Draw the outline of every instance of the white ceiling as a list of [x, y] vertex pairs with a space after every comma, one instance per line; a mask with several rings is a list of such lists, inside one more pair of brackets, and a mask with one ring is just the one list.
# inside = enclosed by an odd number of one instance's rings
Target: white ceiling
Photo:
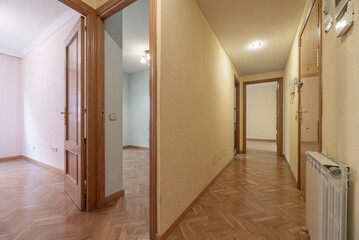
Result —
[[2, 53], [18, 57], [24, 57], [45, 40], [78, 15], [77, 13], [61, 3], [57, 0], [0, 0], [0, 53]]
[[140, 62], [141, 58], [145, 53], [144, 51], [149, 49], [149, 0], [138, 0], [123, 10], [123, 66], [124, 72], [129, 74], [145, 70], [149, 68], [147, 64], [143, 64]]
[[[199, 5], [217, 37], [241, 76], [246, 75], [268, 72], [283, 70], [285, 66], [295, 35], [306, 0], [223, 0], [219, 2], [218, 0], [197, 0]], [[262, 48], [254, 50], [250, 48], [250, 44], [255, 41], [262, 41]]]

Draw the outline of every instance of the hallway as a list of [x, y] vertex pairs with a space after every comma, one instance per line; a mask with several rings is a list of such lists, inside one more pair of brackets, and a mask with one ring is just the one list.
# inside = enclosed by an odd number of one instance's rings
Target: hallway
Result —
[[172, 240], [187, 239], [195, 240], [200, 239], [298, 239], [310, 239], [307, 235], [301, 232], [304, 225], [305, 227], [305, 203], [301, 195], [300, 191], [296, 188], [296, 184], [285, 158], [281, 157], [277, 157], [275, 152], [248, 149], [248, 153], [239, 155], [235, 158], [210, 189], [179, 225], [168, 239]]

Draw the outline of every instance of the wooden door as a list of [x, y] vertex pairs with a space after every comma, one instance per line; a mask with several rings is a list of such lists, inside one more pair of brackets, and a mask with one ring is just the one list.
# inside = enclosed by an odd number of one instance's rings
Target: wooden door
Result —
[[320, 12], [319, 1], [316, 1], [313, 7], [301, 36], [300, 57], [300, 62], [301, 66], [300, 71], [300, 80], [301, 86], [299, 92], [298, 120], [299, 134], [299, 188], [305, 198], [306, 186], [306, 151], [321, 151], [321, 141], [320, 137], [321, 131], [321, 100], [320, 65]]
[[280, 144], [279, 140], [280, 140], [279, 134], [280, 130], [280, 120], [279, 122], [280, 115], [279, 111], [280, 107], [279, 90], [279, 85], [277, 82], [276, 93], [276, 114], [275, 118], [276, 122], [276, 141], [277, 151], [277, 155], [280, 155]]
[[63, 112], [65, 119], [66, 138], [65, 139], [65, 191], [78, 207], [81, 211], [85, 209], [85, 191], [84, 187], [85, 163], [85, 157], [84, 114], [84, 59], [84, 19], [82, 16], [76, 24], [66, 40], [66, 101], [65, 112]]

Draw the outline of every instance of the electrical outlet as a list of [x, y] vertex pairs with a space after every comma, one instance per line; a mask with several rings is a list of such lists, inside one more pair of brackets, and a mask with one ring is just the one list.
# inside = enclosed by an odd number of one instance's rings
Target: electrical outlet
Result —
[[58, 152], [58, 148], [54, 147], [50, 148], [52, 149], [52, 152], [57, 153]]
[[34, 152], [36, 150], [35, 146], [33, 146], [32, 149]]

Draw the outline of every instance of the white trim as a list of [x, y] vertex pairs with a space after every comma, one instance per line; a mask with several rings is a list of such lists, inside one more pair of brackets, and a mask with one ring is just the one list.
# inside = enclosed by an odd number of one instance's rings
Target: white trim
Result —
[[13, 51], [4, 49], [0, 49], [0, 53], [1, 53], [20, 58], [24, 57], [30, 53], [37, 47], [52, 36], [63, 27], [76, 17], [78, 17], [79, 13], [71, 9], [70, 9], [59, 18], [53, 23], [35, 39], [26, 47], [21, 51]]
[[0, 48], [0, 54], [8, 55], [14, 57], [21, 58], [21, 53], [17, 52], [18, 51], [13, 51], [5, 49]]

